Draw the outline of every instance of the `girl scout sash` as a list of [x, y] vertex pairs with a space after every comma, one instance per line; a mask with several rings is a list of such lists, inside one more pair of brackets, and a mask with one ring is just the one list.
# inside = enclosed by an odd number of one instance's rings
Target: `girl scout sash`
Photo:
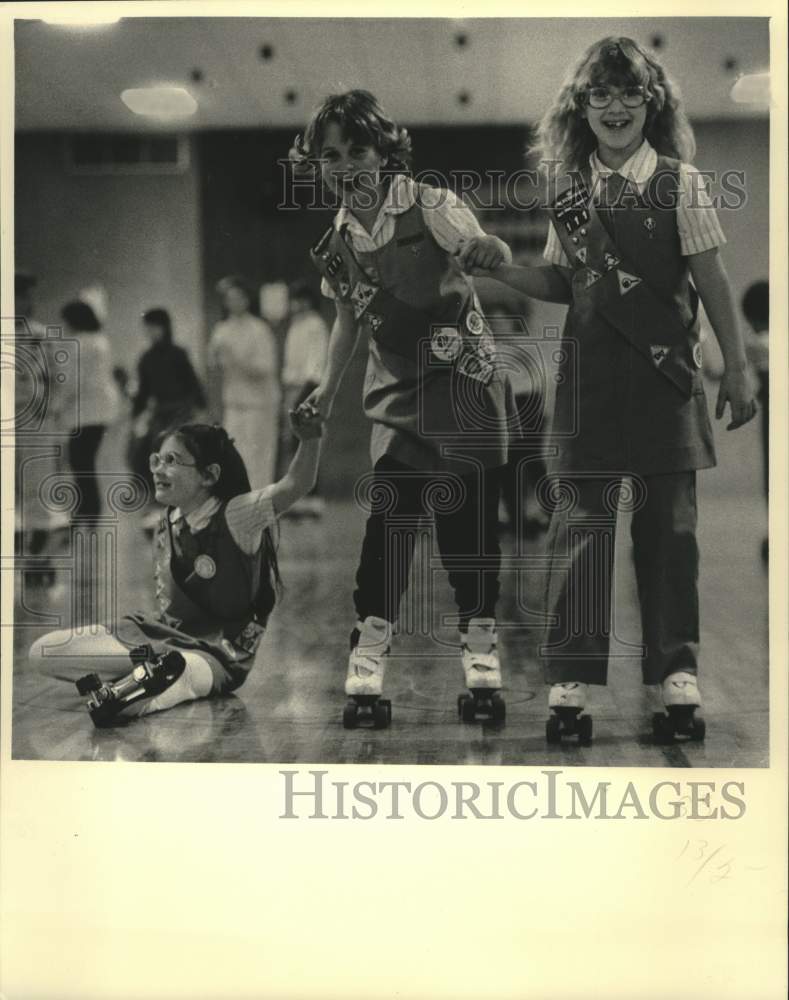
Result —
[[572, 288], [574, 298], [588, 301], [598, 313], [642, 354], [689, 399], [692, 394], [695, 368], [701, 368], [701, 349], [693, 323], [689, 328], [679, 313], [677, 304], [659, 295], [614, 242], [600, 218], [583, 177], [576, 173], [572, 186], [560, 193], [550, 211], [558, 238], [573, 270]]
[[496, 370], [492, 336], [482, 313], [473, 308], [473, 302], [466, 303], [457, 314], [446, 318], [432, 316], [426, 311], [415, 307], [391, 294], [386, 288], [373, 281], [358, 261], [342, 233], [332, 225], [311, 250], [310, 255], [314, 265], [331, 287], [340, 301], [352, 306], [356, 322], [364, 322], [373, 340], [385, 350], [419, 365], [421, 346], [429, 342], [432, 356], [431, 363], [453, 367], [459, 373], [488, 386]]

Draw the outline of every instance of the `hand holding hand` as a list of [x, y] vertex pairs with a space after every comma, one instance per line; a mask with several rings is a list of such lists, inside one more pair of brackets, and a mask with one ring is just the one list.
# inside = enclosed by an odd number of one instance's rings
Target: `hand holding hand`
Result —
[[498, 267], [506, 261], [505, 245], [497, 237], [488, 235], [480, 237], [475, 237], [465, 242], [456, 255], [461, 267], [469, 274], [485, 274]]
[[309, 440], [322, 437], [323, 431], [323, 420], [317, 408], [305, 401], [296, 408], [289, 411], [290, 426], [295, 436], [301, 441]]

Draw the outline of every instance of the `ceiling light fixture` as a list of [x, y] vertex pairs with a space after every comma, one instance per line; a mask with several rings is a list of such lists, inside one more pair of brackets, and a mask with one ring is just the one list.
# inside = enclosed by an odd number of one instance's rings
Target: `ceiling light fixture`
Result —
[[730, 91], [730, 96], [735, 103], [744, 104], [769, 105], [770, 99], [770, 76], [768, 72], [745, 74], [738, 79]]
[[121, 92], [121, 100], [134, 113], [142, 116], [166, 119], [189, 117], [197, 111], [197, 103], [190, 93], [182, 87], [174, 86], [152, 86], [146, 88], [128, 89]]

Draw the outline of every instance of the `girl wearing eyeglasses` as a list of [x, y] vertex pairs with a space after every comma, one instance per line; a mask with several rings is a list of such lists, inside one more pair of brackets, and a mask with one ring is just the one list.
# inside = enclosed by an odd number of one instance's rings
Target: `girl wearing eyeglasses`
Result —
[[290, 415], [293, 432], [301, 442], [285, 476], [270, 486], [252, 492], [244, 461], [224, 428], [191, 423], [166, 434], [150, 461], [157, 501], [166, 508], [156, 539], [155, 580], [156, 614], [131, 614], [120, 619], [113, 634], [101, 626], [86, 627], [79, 636], [67, 630], [50, 633], [33, 643], [30, 659], [42, 671], [60, 679], [75, 680], [96, 726], [108, 726], [120, 719], [170, 708], [181, 702], [235, 690], [246, 680], [275, 601], [280, 577], [272, 531], [276, 519], [315, 485], [323, 423], [315, 410], [304, 405]]
[[657, 60], [632, 39], [608, 37], [592, 45], [582, 56], [540, 123], [536, 150], [548, 175], [551, 227], [544, 252], [549, 267], [500, 266], [490, 275], [534, 298], [570, 304], [559, 363], [552, 442], [558, 449], [551, 499], [554, 506], [548, 540], [552, 561], [547, 590], [547, 611], [553, 618], [545, 649], [546, 678], [550, 686], [547, 737], [551, 743], [573, 733], [584, 743], [591, 741], [591, 717], [583, 714], [589, 684], [605, 685], [609, 650], [613, 537], [618, 507], [631, 507], [634, 557], [643, 630], [643, 681], [661, 687], [665, 709], [652, 718], [657, 742], [668, 742], [679, 733], [701, 740], [705, 723], [694, 715], [701, 702], [697, 682], [699, 641], [696, 470], [715, 465], [715, 454], [701, 374], [702, 359], [697, 309], [700, 296], [726, 361], [715, 410], [719, 420], [730, 405], [729, 431], [751, 420], [756, 408], [746, 375], [745, 355], [728, 281], [718, 248], [726, 241], [697, 169], [690, 165], [696, 144], [676, 89]]

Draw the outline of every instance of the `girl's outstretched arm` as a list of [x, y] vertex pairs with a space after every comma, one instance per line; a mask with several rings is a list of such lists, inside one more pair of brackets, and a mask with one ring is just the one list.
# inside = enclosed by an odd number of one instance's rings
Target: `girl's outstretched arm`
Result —
[[725, 368], [720, 384], [715, 413], [717, 420], [723, 416], [727, 401], [730, 407], [731, 421], [727, 426], [727, 430], [736, 429], [751, 420], [757, 410], [747, 370], [744, 343], [736, 316], [727, 274], [716, 247], [688, 257], [688, 264], [695, 284], [722, 352]]
[[316, 409], [325, 421], [330, 415], [334, 400], [345, 372], [359, 340], [360, 330], [351, 307], [336, 300], [337, 316], [329, 339], [326, 364], [320, 384], [306, 399], [304, 403]]
[[[570, 270], [556, 265], [542, 266], [538, 267], [503, 264], [491, 270], [485, 270], [474, 266], [470, 273], [475, 276], [490, 277], [527, 296], [544, 301], [566, 304], [571, 303], [570, 278]], [[567, 272], [565, 277], [562, 272]]]
[[293, 432], [299, 439], [298, 449], [285, 475], [271, 487], [269, 493], [277, 516], [281, 515], [315, 486], [319, 461], [323, 421], [317, 410], [306, 402], [290, 413], [290, 425]]

